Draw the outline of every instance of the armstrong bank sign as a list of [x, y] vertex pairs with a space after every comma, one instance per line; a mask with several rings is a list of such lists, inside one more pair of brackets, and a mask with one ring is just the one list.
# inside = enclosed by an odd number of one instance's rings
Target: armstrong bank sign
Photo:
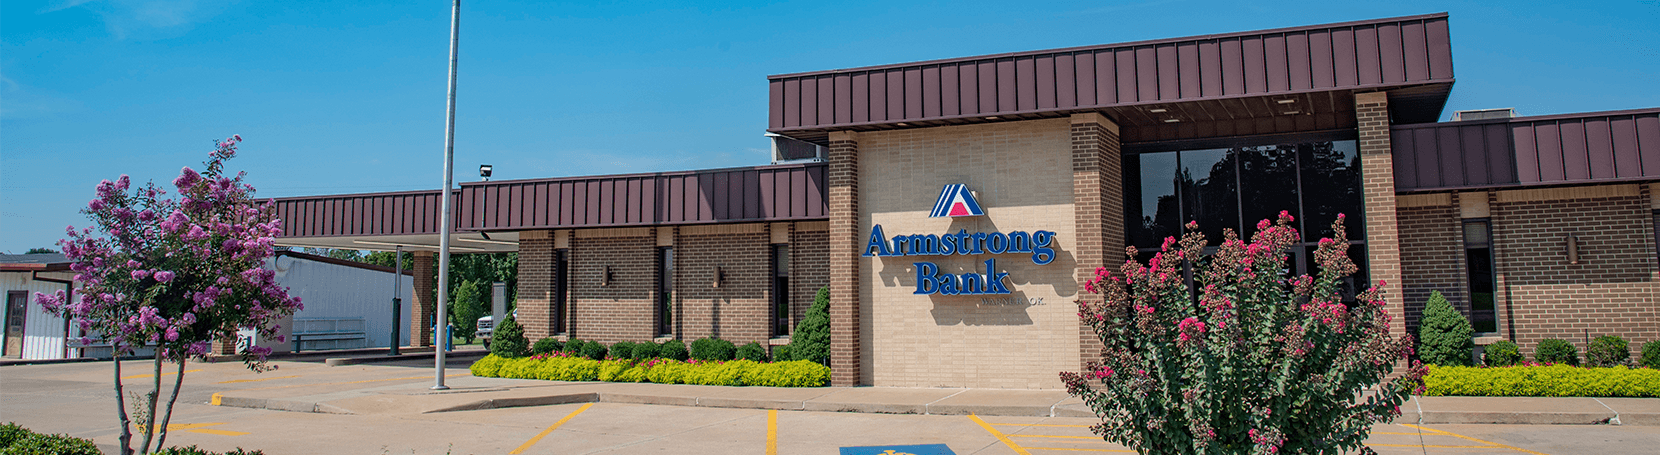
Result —
[[[1023, 231], [986, 233], [961, 230], [957, 233], [896, 235], [890, 238], [884, 233], [881, 225], [874, 225], [863, 253], [864, 257], [874, 257], [1028, 254], [1034, 264], [1045, 265], [1056, 259], [1052, 245], [1055, 232], [1041, 230], [1029, 233]], [[984, 260], [984, 274], [974, 272], [959, 274], [942, 273], [934, 262], [915, 262], [916, 288], [914, 294], [971, 295], [995, 295], [1012, 293], [1005, 282], [1009, 273], [996, 272], [996, 257]], [[961, 184], [945, 185], [929, 217], [965, 217], [984, 216], [984, 211], [968, 188]]]

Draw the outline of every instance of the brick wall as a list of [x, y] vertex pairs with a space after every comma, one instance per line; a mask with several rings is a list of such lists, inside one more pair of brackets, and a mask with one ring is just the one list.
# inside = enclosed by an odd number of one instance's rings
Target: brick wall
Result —
[[431, 346], [433, 319], [436, 312], [436, 290], [437, 284], [435, 268], [436, 261], [435, 253], [418, 251], [413, 253], [413, 287], [411, 295], [410, 345], [416, 347]]
[[828, 150], [828, 208], [830, 219], [828, 246], [830, 271], [831, 366], [833, 386], [847, 386], [866, 385], [869, 377], [862, 359], [868, 356], [868, 346], [861, 339], [869, 320], [861, 304], [860, 286], [861, 262], [857, 252], [860, 244], [860, 159], [858, 134], [854, 132], [831, 132]]
[[[1123, 221], [1123, 190], [1118, 126], [1098, 114], [1073, 114], [1071, 121], [1071, 157], [1073, 181], [1073, 206], [1077, 239], [1074, 256], [1076, 260], [1074, 278], [1080, 282], [1091, 280], [1097, 268], [1106, 266], [1110, 258], [1116, 260], [1125, 242]], [[1080, 371], [1083, 364], [1098, 359], [1103, 346], [1098, 336], [1088, 325], [1078, 323], [1080, 350]], [[1097, 294], [1078, 293], [1079, 299], [1099, 304], [1101, 297]]]
[[[1615, 334], [1629, 340], [1634, 354], [1640, 354], [1640, 344], [1660, 338], [1660, 312], [1657, 308], [1656, 254], [1650, 198], [1646, 189], [1636, 185], [1609, 186], [1497, 192], [1492, 208], [1496, 263], [1504, 284], [1508, 306], [1500, 306], [1503, 333], [1531, 356], [1536, 343], [1549, 337], [1571, 341], [1584, 353], [1586, 338]], [[1568, 263], [1565, 237], [1569, 232], [1578, 235], [1580, 264]]]
[[[998, 254], [910, 257], [858, 257], [863, 302], [871, 386], [1054, 389], [1062, 387], [1056, 373], [1079, 368], [1080, 332], [1074, 301], [1081, 287], [1074, 275], [1083, 250], [1077, 241], [1073, 179], [1073, 143], [1071, 123], [1067, 118], [859, 133], [860, 214], [856, 244], [843, 249], [832, 241], [832, 258], [861, 252], [873, 224], [882, 224], [886, 236], [967, 232], [1055, 231], [1056, 260], [1046, 265], [1035, 265], [1029, 254]], [[1007, 272], [1011, 296], [915, 295], [917, 261], [933, 262], [945, 273], [984, 273], [984, 260], [996, 259], [997, 272]], [[929, 212], [945, 184], [965, 184], [976, 193], [986, 217], [929, 218]], [[1041, 299], [1041, 305], [1001, 302], [992, 298]], [[1120, 208], [1101, 217], [1122, 217]]]
[[829, 226], [821, 221], [809, 223], [797, 223], [790, 239], [790, 248], [791, 262], [790, 266], [791, 330], [803, 319], [810, 308], [819, 289], [828, 287], [830, 282], [829, 245], [829, 231], [823, 230]]
[[1387, 307], [1394, 321], [1389, 330], [1397, 337], [1407, 334], [1404, 322], [1406, 317], [1400, 288], [1402, 281], [1400, 234], [1398, 230], [1396, 199], [1387, 93], [1382, 92], [1355, 94], [1355, 112], [1358, 128], [1358, 143], [1361, 155], [1362, 188], [1367, 246], [1367, 270], [1373, 283], [1384, 282], [1383, 296], [1387, 301], [1397, 303]]
[[[1468, 316], [1470, 309], [1465, 258], [1462, 243], [1461, 220], [1458, 208], [1447, 194], [1439, 194], [1432, 197], [1414, 196], [1403, 196], [1397, 219], [1400, 227], [1401, 301], [1405, 308], [1405, 324], [1409, 333], [1417, 333], [1422, 312], [1432, 292], [1438, 290], [1457, 308]], [[1405, 200], [1411, 198], [1425, 199], [1422, 205], [1409, 207]]]
[[[649, 340], [657, 336], [654, 315], [654, 291], [657, 285], [656, 268], [656, 238], [648, 227], [631, 229], [601, 229], [577, 231], [570, 248], [571, 286], [571, 320], [568, 325], [568, 333], [575, 338], [606, 343]], [[610, 285], [601, 286], [601, 276], [606, 265], [611, 269]]]
[[[751, 342], [765, 343], [770, 336], [771, 252], [770, 236], [761, 225], [713, 226], [740, 229], [754, 227], [753, 232], [735, 233], [688, 234], [698, 228], [682, 228], [681, 234], [675, 238], [676, 261], [675, 298], [680, 319], [677, 333], [680, 339], [689, 341], [707, 337], [716, 337], [741, 345]], [[717, 266], [724, 274], [719, 288], [712, 286]]]
[[553, 325], [554, 317], [554, 276], [555, 258], [554, 241], [549, 231], [528, 231], [520, 233], [518, 263], [517, 321], [524, 329], [526, 338], [532, 342], [557, 334]]

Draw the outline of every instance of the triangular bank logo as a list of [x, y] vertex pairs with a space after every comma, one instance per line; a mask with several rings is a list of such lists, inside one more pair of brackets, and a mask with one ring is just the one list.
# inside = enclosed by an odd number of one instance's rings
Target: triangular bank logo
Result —
[[983, 216], [985, 213], [965, 184], [947, 184], [943, 189], [929, 217], [952, 217]]

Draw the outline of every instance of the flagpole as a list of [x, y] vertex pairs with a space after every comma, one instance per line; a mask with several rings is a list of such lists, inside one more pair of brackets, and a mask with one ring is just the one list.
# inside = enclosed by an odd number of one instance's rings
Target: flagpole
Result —
[[438, 390], [446, 390], [445, 379], [446, 348], [450, 343], [447, 317], [450, 253], [450, 238], [452, 230], [452, 201], [456, 83], [459, 30], [459, 8], [460, 0], [452, 0], [452, 26], [450, 48], [448, 91], [442, 190], [439, 270], [438, 305], [436, 317], [435, 364], [435, 384], [431, 389]]

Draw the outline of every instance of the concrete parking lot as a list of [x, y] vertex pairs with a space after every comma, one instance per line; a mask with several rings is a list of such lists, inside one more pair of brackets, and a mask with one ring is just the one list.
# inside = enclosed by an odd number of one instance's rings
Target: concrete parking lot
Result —
[[[378, 395], [364, 399], [388, 401], [360, 406], [371, 411], [350, 415], [212, 406], [215, 395], [267, 391], [403, 387], [417, 390], [432, 382], [431, 361], [330, 367], [319, 362], [283, 361], [277, 370], [256, 375], [235, 363], [191, 365], [171, 424], [170, 445], [198, 445], [209, 450], [260, 449], [269, 454], [335, 453], [356, 454], [580, 454], [593, 453], [756, 454], [925, 453], [990, 454], [1129, 453], [1124, 447], [1106, 443], [1089, 432], [1089, 418], [886, 414], [669, 406], [607, 402], [427, 413], [398, 406], [396, 395]], [[1376, 426], [1368, 444], [1380, 453], [1572, 454], [1647, 453], [1660, 446], [1660, 427], [1596, 425], [1427, 425], [1393, 424]], [[35, 430], [91, 438], [112, 450], [117, 436], [109, 362], [0, 367], [0, 421], [14, 421]], [[125, 362], [123, 374], [130, 391], [146, 391], [153, 380], [146, 362]], [[460, 380], [470, 359], [451, 362], [449, 373]]]

